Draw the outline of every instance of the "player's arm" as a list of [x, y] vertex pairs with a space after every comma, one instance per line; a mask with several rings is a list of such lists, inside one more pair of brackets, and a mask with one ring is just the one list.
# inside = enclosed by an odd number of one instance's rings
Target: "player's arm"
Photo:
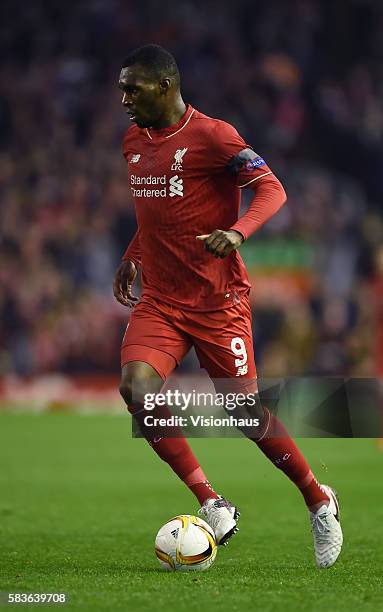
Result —
[[122, 258], [122, 261], [115, 274], [113, 286], [113, 292], [117, 301], [123, 305], [132, 308], [139, 299], [132, 294], [132, 287], [137, 274], [137, 269], [141, 262], [140, 249], [138, 231], [137, 231], [125, 252]]
[[[281, 183], [266, 164], [260, 156], [251, 149], [248, 148], [243, 150], [231, 160], [232, 165], [237, 163], [237, 173], [239, 180], [237, 184], [240, 189], [247, 188], [252, 190], [254, 194], [248, 209], [232, 227], [231, 230], [235, 230], [241, 234], [245, 240], [264, 225], [282, 206], [287, 201], [287, 195]], [[243, 167], [257, 169], [253, 176], [243, 172]]]
[[133, 262], [137, 269], [141, 264], [141, 255], [139, 235], [138, 230], [137, 230], [134, 236], [128, 246], [122, 258], [122, 261], [126, 261], [129, 260]]
[[262, 158], [249, 148], [245, 148], [229, 160], [228, 169], [230, 173], [237, 176], [238, 180], [237, 184], [240, 189], [245, 188], [251, 189], [254, 193], [248, 209], [240, 219], [227, 231], [218, 229], [207, 235], [197, 236], [197, 239], [204, 241], [206, 250], [216, 257], [224, 258], [231, 252], [236, 249], [252, 234], [265, 224], [281, 207], [286, 201], [286, 193], [281, 183], [267, 166]]

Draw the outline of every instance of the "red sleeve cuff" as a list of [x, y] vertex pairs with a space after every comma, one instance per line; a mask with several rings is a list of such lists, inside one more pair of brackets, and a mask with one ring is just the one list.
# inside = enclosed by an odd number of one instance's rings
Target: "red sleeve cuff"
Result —
[[231, 231], [235, 231], [240, 234], [242, 235], [244, 242], [247, 238], [247, 237], [244, 231], [240, 229], [240, 225], [238, 221], [235, 225], [230, 228]]

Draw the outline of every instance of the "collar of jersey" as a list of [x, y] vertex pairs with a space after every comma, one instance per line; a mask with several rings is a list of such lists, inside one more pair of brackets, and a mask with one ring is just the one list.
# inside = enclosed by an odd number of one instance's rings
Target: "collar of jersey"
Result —
[[151, 140], [152, 140], [158, 137], [165, 138], [169, 138], [173, 136], [177, 133], [184, 129], [189, 122], [195, 110], [190, 104], [188, 104], [185, 112], [181, 119], [177, 123], [162, 129], [156, 130], [152, 128], [144, 128], [144, 131]]

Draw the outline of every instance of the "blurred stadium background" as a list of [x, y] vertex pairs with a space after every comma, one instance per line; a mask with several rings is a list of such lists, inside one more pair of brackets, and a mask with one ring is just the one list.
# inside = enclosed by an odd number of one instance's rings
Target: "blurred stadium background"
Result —
[[[383, 370], [383, 222], [381, 211], [383, 192], [383, 38], [383, 6], [379, 1], [341, 0], [332, 3], [318, 0], [209, 2], [172, 1], [133, 3], [120, 0], [85, 0], [67, 5], [57, 0], [22, 3], [5, 0], [0, 8], [0, 231], [0, 373], [3, 400], [50, 398], [70, 397], [74, 380], [82, 382], [75, 393], [106, 385], [105, 402], [109, 402], [109, 381], [119, 377], [119, 347], [128, 312], [113, 300], [111, 285], [115, 269], [135, 229], [134, 211], [120, 145], [129, 121], [120, 106], [121, 95], [116, 85], [122, 59], [131, 49], [148, 42], [159, 43], [173, 52], [180, 65], [184, 98], [203, 112], [232, 122], [257, 152], [262, 154], [286, 186], [289, 204], [241, 249], [253, 281], [254, 331], [257, 363], [261, 376], [317, 375], [378, 376]], [[186, 370], [195, 366], [193, 355], [184, 364]], [[19, 385], [19, 376], [28, 377], [29, 386]]]
[[[345, 532], [344, 554], [333, 570], [323, 573], [315, 569], [305, 507], [292, 485], [244, 440], [192, 440], [192, 445], [216, 488], [235, 499], [242, 511], [240, 537], [224, 551], [211, 571], [192, 580], [161, 574], [152, 551], [155, 532], [168, 517], [196, 510], [190, 494], [140, 440], [130, 440], [130, 422], [118, 393], [119, 347], [129, 312], [114, 301], [111, 287], [115, 269], [135, 229], [135, 217], [120, 145], [128, 123], [117, 82], [123, 56], [142, 43], [157, 42], [173, 52], [181, 68], [184, 98], [203, 112], [230, 121], [268, 162], [287, 188], [288, 204], [241, 249], [253, 283], [254, 333], [258, 373], [263, 377], [306, 376], [380, 377], [383, 369], [383, 4], [377, 0], [168, 1], [80, 0], [68, 3], [56, 0], [2, 0], [0, 10], [0, 465], [0, 591], [68, 592], [76, 610], [149, 610], [153, 608], [200, 611], [204, 607], [218, 612], [255, 608], [301, 612], [345, 611], [355, 608], [369, 612], [382, 610], [382, 459], [374, 440], [299, 440], [316, 476], [340, 491]], [[64, 413], [72, 409], [92, 412], [92, 418]], [[197, 365], [192, 354], [182, 367], [188, 372]], [[49, 410], [41, 415], [13, 414], [22, 410]], [[112, 409], [123, 418], [93, 413]]]

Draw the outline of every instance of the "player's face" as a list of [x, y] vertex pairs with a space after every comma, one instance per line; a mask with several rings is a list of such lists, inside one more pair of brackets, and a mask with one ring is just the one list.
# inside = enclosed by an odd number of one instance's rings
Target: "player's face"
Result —
[[155, 126], [158, 122], [164, 110], [165, 98], [160, 82], [150, 79], [139, 66], [132, 66], [121, 69], [118, 86], [123, 92], [122, 103], [131, 120], [135, 122], [140, 128], [151, 127]]

